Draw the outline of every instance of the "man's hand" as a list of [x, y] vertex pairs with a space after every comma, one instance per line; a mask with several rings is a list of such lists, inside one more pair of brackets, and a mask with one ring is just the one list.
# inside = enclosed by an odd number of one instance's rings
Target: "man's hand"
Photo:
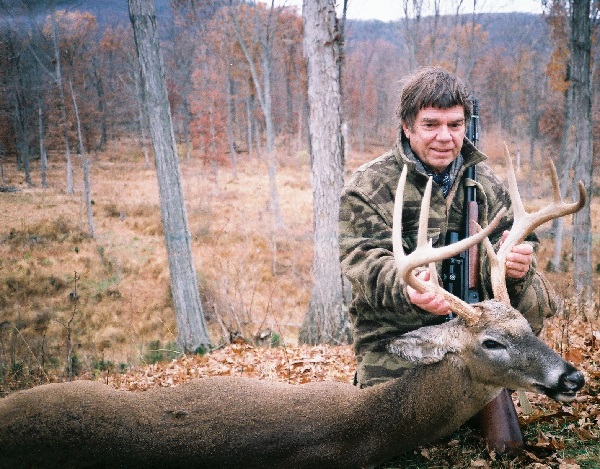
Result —
[[[528, 272], [533, 260], [533, 247], [527, 243], [523, 243], [513, 247], [506, 257], [506, 275], [511, 278], [518, 279], [523, 278]], [[501, 244], [505, 241], [510, 231], [504, 230], [500, 243]]]
[[[434, 294], [433, 292], [420, 293], [407, 284], [407, 291], [409, 299], [414, 305], [426, 311], [436, 315], [448, 315], [451, 311], [448, 303], [443, 296]], [[430, 274], [429, 270], [423, 270], [416, 276], [426, 282], [430, 281]]]

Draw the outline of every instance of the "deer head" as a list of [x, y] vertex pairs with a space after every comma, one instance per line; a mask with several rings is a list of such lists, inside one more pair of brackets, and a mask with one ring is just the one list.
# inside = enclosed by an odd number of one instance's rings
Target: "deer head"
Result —
[[[498, 224], [505, 211], [500, 211], [491, 223], [476, 234], [453, 244], [434, 249], [426, 238], [431, 189], [431, 177], [426, 187], [422, 201], [419, 222], [417, 248], [409, 256], [403, 252], [401, 227], [403, 196], [407, 170], [405, 165], [400, 178], [396, 195], [393, 230], [393, 248], [399, 274], [406, 284], [421, 292], [430, 291], [444, 296], [450, 305], [451, 310], [459, 316], [458, 322], [418, 329], [390, 342], [388, 350], [416, 364], [430, 364], [439, 361], [450, 353], [455, 353], [468, 363], [474, 379], [487, 384], [541, 392], [558, 401], [571, 401], [584, 382], [583, 375], [535, 337], [524, 317], [510, 305], [505, 276], [506, 255], [538, 226], [552, 219], [574, 213], [582, 208], [587, 201], [583, 184], [579, 182], [579, 200], [573, 203], [565, 203], [561, 198], [556, 171], [551, 159], [549, 165], [554, 198], [551, 204], [533, 213], [526, 213], [519, 193], [509, 151], [505, 148], [505, 156], [508, 173], [508, 186], [514, 213], [514, 223], [509, 235], [496, 253], [487, 236]], [[424, 282], [413, 273], [416, 268], [430, 266], [431, 278], [438, 279], [434, 263], [455, 255], [483, 241], [490, 261], [492, 290], [495, 298], [472, 305], [449, 293], [436, 282]]]

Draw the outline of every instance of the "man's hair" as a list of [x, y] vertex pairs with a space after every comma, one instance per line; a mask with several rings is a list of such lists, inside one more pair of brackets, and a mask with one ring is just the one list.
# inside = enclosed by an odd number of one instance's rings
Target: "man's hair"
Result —
[[473, 110], [473, 105], [469, 90], [461, 80], [453, 74], [440, 67], [422, 67], [406, 79], [402, 88], [400, 100], [396, 113], [402, 123], [412, 129], [418, 112], [422, 109], [429, 107], [441, 109], [448, 109], [457, 105], [464, 107], [465, 121], [469, 123]]

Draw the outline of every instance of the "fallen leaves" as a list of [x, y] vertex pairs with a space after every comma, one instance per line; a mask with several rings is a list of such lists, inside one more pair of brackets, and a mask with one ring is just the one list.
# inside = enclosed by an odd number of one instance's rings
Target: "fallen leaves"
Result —
[[131, 370], [125, 374], [113, 374], [106, 377], [106, 382], [119, 389], [137, 391], [145, 390], [153, 386], [174, 386], [193, 379], [211, 376], [237, 376], [270, 380], [298, 384], [314, 381], [331, 381], [352, 382], [356, 364], [351, 346], [331, 346], [327, 345], [309, 346], [289, 346], [273, 348], [257, 347], [243, 343], [229, 345], [202, 356], [185, 356], [167, 363], [158, 363]]

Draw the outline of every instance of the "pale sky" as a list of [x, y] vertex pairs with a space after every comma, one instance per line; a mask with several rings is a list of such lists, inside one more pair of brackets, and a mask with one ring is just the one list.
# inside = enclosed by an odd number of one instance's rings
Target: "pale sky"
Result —
[[[403, 16], [402, 8], [403, 0], [348, 0], [348, 6], [347, 17], [351, 19], [377, 19], [385, 22], [397, 20]], [[542, 10], [541, 0], [479, 0], [477, 3], [477, 12], [481, 13], [496, 12], [525, 12], [541, 14]], [[299, 14], [301, 13], [302, 4], [302, 0], [275, 0], [276, 5], [280, 5], [297, 6]], [[457, 0], [442, 0], [442, 13], [453, 13], [453, 7], [457, 4]], [[468, 0], [463, 2], [461, 13], [471, 13], [473, 2]], [[342, 0], [337, 0], [338, 7], [343, 4]], [[424, 5], [428, 4], [428, 0], [424, 0]], [[341, 13], [341, 7], [338, 11]]]

